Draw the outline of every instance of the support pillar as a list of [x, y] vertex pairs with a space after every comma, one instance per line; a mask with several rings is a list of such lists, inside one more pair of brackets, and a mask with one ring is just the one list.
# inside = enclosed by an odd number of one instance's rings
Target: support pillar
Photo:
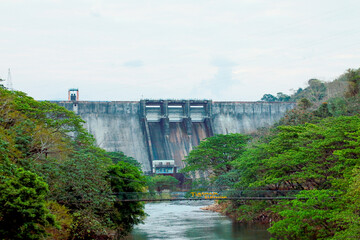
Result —
[[141, 118], [146, 118], [146, 101], [144, 100], [140, 100], [140, 114]]
[[212, 117], [212, 102], [213, 101], [210, 100], [206, 101], [205, 108], [205, 113], [207, 117]]
[[206, 125], [209, 132], [209, 135], [212, 136], [214, 135], [213, 127], [212, 114], [212, 101], [210, 100], [206, 102], [205, 109], [205, 116], [206, 114], [205, 121], [205, 125]]
[[162, 115], [161, 119], [161, 123], [164, 133], [166, 136], [170, 135], [169, 115], [168, 114], [168, 100], [164, 100], [160, 106], [161, 108], [161, 115]]
[[147, 149], [148, 151], [149, 160], [151, 172], [152, 174], [153, 168], [152, 162], [154, 158], [154, 156], [153, 158], [152, 143], [150, 134], [149, 125], [146, 116], [146, 102], [145, 100], [141, 100], [140, 103], [140, 117], [143, 130], [143, 134], [145, 135]]
[[187, 132], [188, 135], [192, 135], [192, 125], [190, 109], [190, 102], [188, 99], [185, 103], [184, 108], [184, 113], [185, 117], [184, 119]]

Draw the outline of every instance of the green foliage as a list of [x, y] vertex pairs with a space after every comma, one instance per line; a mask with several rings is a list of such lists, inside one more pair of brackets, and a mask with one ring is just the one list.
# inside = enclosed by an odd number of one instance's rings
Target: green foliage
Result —
[[[266, 213], [274, 220], [279, 219], [270, 230], [277, 239], [327, 239], [335, 236], [339, 238], [357, 233], [360, 225], [354, 224], [360, 217], [357, 199], [358, 195], [356, 182], [358, 175], [354, 171], [359, 167], [360, 151], [360, 117], [356, 116], [348, 117], [342, 116], [335, 118], [326, 118], [315, 124], [307, 124], [292, 126], [279, 126], [274, 134], [264, 138], [248, 147], [245, 152], [234, 161], [234, 165], [240, 176], [236, 187], [240, 189], [258, 188], [273, 190], [305, 190], [296, 197], [310, 199], [306, 200], [297, 200], [285, 202], [279, 205], [275, 202], [269, 202], [265, 205], [259, 202], [253, 203], [245, 203], [237, 208], [237, 213], [241, 221], [256, 221], [262, 213]], [[335, 199], [331, 197], [339, 197]]]
[[107, 152], [106, 155], [111, 159], [114, 164], [116, 164], [121, 161], [129, 163], [134, 166], [139, 167], [137, 168], [141, 169], [141, 165], [138, 161], [131, 157], [127, 156], [122, 152]]
[[209, 179], [204, 179], [206, 178], [200, 175], [200, 177], [195, 179], [196, 178], [192, 179], [191, 183], [191, 187], [192, 191], [207, 191], [213, 188], [213, 184], [211, 183]]
[[[355, 166], [356, 161], [352, 159], [360, 156], [357, 152], [351, 151], [351, 158], [343, 157], [345, 153], [351, 150], [358, 142], [356, 135], [360, 128], [360, 121], [359, 117], [341, 117], [325, 119], [318, 124], [309, 124], [294, 126], [282, 126], [278, 128], [279, 132], [269, 143], [264, 146], [266, 152], [268, 156], [262, 159], [258, 166], [261, 166], [262, 175], [262, 179], [253, 185], [271, 185], [271, 187], [285, 187], [288, 189], [323, 189], [331, 186], [332, 180], [343, 176], [345, 169], [350, 170]], [[242, 161], [240, 157], [239, 161]]]
[[343, 75], [331, 82], [325, 82], [315, 79], [310, 79], [308, 82], [308, 87], [299, 90], [291, 96], [291, 101], [297, 101], [297, 107], [286, 114], [284, 118], [278, 124], [291, 125], [303, 124], [307, 122], [316, 123], [321, 119], [332, 116], [339, 116], [343, 115], [350, 116], [355, 115], [360, 113], [360, 98], [359, 94], [360, 84], [360, 69], [350, 69]]
[[232, 209], [234, 209], [234, 205], [238, 207], [233, 210], [234, 211], [235, 211], [237, 216], [236, 220], [240, 222], [249, 223], [255, 223], [253, 222], [262, 223], [267, 223], [271, 217], [271, 211], [267, 211], [266, 209], [269, 205], [269, 201], [248, 201], [238, 205], [236, 203], [231, 206]]
[[[106, 180], [107, 169], [111, 164], [110, 160], [104, 156], [104, 152], [96, 148], [88, 147], [90, 148], [80, 149], [72, 154], [69, 158], [60, 165], [58, 165], [59, 169], [58, 168], [59, 173], [55, 181], [59, 187], [57, 189], [53, 189], [53, 193], [52, 198], [58, 201], [73, 210], [88, 209], [106, 209], [110, 207], [111, 198], [108, 193], [112, 192], [110, 186]], [[49, 176], [48, 173], [44, 174]]]
[[219, 176], [227, 173], [233, 168], [231, 162], [244, 152], [244, 149], [250, 137], [240, 134], [230, 134], [224, 135], [220, 134], [212, 137], [207, 138], [191, 151], [184, 161], [185, 161], [186, 167], [181, 172], [189, 172], [202, 171], [207, 173], [205, 174], [214, 180]]
[[297, 200], [281, 202], [274, 201], [254, 202], [243, 202], [233, 201], [227, 208], [234, 212], [238, 220], [247, 222], [267, 220], [275, 223], [270, 230], [275, 239], [360, 239], [359, 165], [360, 153], [360, 91], [360, 69], [348, 71], [333, 82], [326, 83], [316, 79], [309, 80], [307, 88], [298, 90], [290, 99], [298, 102], [296, 108], [290, 111], [276, 124], [276, 128], [266, 132], [257, 133], [245, 150], [233, 163], [235, 170], [233, 174], [237, 182], [234, 186], [239, 190], [256, 189], [281, 190], [302, 190]]
[[107, 230], [104, 226], [101, 221], [92, 211], [85, 210], [81, 210], [76, 212], [73, 214], [73, 219], [72, 223], [70, 227], [69, 239], [78, 240], [82, 240], [103, 239], [109, 239], [107, 232]]
[[346, 94], [347, 97], [354, 97], [359, 95], [360, 89], [360, 69], [357, 70], [349, 69], [346, 74], [347, 79], [348, 83], [348, 88]]
[[329, 106], [328, 109], [330, 113], [334, 116], [349, 115], [348, 109], [348, 105], [346, 99], [342, 98], [332, 98], [334, 99], [330, 99], [328, 105]]
[[234, 161], [233, 160], [233, 165], [238, 172], [239, 179], [235, 185], [236, 189], [244, 189], [249, 188], [256, 182], [261, 180], [261, 174], [263, 174], [263, 170], [260, 168], [262, 160], [267, 158], [271, 155], [267, 152], [267, 147], [266, 143], [258, 142], [259, 143], [254, 143], [247, 148], [245, 152]]
[[271, 94], [264, 94], [262, 98], [261, 97], [261, 101], [272, 102], [278, 101], [277, 97], [276, 97]]
[[[103, 150], [95, 146], [95, 139], [81, 125], [85, 122], [74, 113], [54, 104], [45, 101], [41, 102], [36, 101], [24, 93], [0, 88], [0, 179], [8, 179], [16, 172], [18, 167], [22, 167], [27, 174], [39, 175], [47, 183], [46, 198], [52, 201], [47, 206], [55, 215], [60, 223], [61, 231], [56, 227], [45, 224], [45, 220], [41, 221], [37, 218], [39, 214], [26, 219], [26, 228], [23, 234], [41, 234], [45, 232], [53, 234], [55, 239], [93, 239], [98, 238], [107, 239], [112, 229], [124, 229], [121, 233], [127, 233], [144, 215], [143, 206], [134, 204], [130, 206], [130, 210], [114, 202], [115, 197], [110, 193], [119, 189], [114, 188], [114, 179], [109, 177], [109, 168], [113, 165], [112, 161], [131, 162], [123, 166], [123, 172], [136, 172], [133, 178], [141, 182], [140, 167], [135, 160], [120, 153], [107, 153]], [[5, 218], [0, 215], [1, 226], [11, 225], [20, 228], [20, 222], [12, 224], [13, 219], [9, 217]], [[34, 212], [33, 205], [22, 205], [22, 212]], [[122, 188], [133, 191], [133, 183], [123, 182]], [[21, 233], [19, 231], [8, 233], [8, 239], [15, 239]], [[15, 192], [24, 189], [20, 184], [14, 185], [10, 190]], [[35, 201], [39, 201], [46, 196], [42, 193], [37, 197], [31, 197]], [[13, 195], [0, 195], [5, 199]], [[43, 203], [38, 203], [40, 210]], [[2, 181], [0, 186], [5, 186]], [[43, 212], [47, 211], [45, 206]], [[112, 212], [116, 213], [114, 218]]]
[[45, 203], [45, 198], [48, 192], [47, 184], [37, 175], [21, 168], [16, 169], [16, 168], [5, 171], [3, 167], [0, 171], [0, 193], [0, 234], [3, 239], [39, 239], [47, 234], [45, 232], [45, 227], [55, 225], [55, 219], [46, 207]]
[[261, 101], [271, 102], [275, 102], [277, 101], [282, 102], [286, 102], [290, 101], [291, 97], [290, 96], [285, 94], [281, 92], [280, 92], [275, 96], [274, 96], [271, 94], [264, 94], [262, 98], [261, 97]]
[[305, 109], [301, 107], [290, 110], [285, 115], [275, 126], [284, 125], [296, 125], [308, 123], [316, 123], [319, 119], [309, 108]]
[[277, 94], [277, 100], [281, 102], [286, 102], [290, 101], [290, 96], [285, 94], [281, 92], [280, 92], [278, 93]]
[[50, 226], [46, 228], [46, 232], [51, 234], [51, 238], [53, 239], [62, 240], [69, 239], [70, 237], [70, 228], [72, 224], [73, 220], [73, 216], [70, 213], [69, 208], [68, 210], [65, 206], [58, 204], [59, 203], [53, 201], [49, 201], [46, 205], [47, 207], [50, 211], [50, 213], [54, 215], [58, 224], [58, 226]]
[[150, 192], [154, 192], [155, 190], [159, 192], [160, 192], [166, 189], [173, 190], [174, 190], [179, 183], [179, 181], [175, 178], [171, 176], [159, 175], [155, 175], [155, 176], [147, 178], [147, 185]]
[[303, 110], [305, 110], [311, 107], [312, 103], [306, 98], [304, 98], [300, 99], [297, 103], [298, 107]]
[[331, 117], [332, 115], [330, 111], [329, 112], [329, 107], [327, 102], [325, 102], [321, 104], [319, 108], [315, 111], [314, 112], [315, 116], [319, 117], [320, 118], [324, 118]]
[[338, 214], [341, 209], [341, 201], [333, 197], [339, 196], [339, 193], [331, 190], [313, 190], [309, 191], [305, 191], [297, 195], [298, 199], [286, 202], [276, 207], [279, 214], [283, 219], [275, 223], [269, 230], [272, 235], [277, 239], [325, 239], [335, 234], [335, 232], [340, 230], [333, 218]]
[[351, 239], [360, 239], [360, 178], [360, 170], [357, 166], [349, 176], [348, 180], [345, 184], [349, 187], [347, 192], [342, 198], [342, 211], [340, 211], [335, 215], [333, 216], [333, 220], [337, 223], [341, 231], [337, 231], [332, 239], [340, 240]]
[[[111, 185], [111, 189], [114, 193], [135, 192], [142, 192], [145, 190], [146, 182], [145, 178], [137, 167], [125, 162], [120, 161], [116, 164], [109, 167], [107, 178], [108, 178]], [[110, 216], [112, 222], [114, 223], [117, 230], [117, 236], [123, 236], [127, 234], [132, 230], [134, 225], [137, 224], [142, 223], [146, 215], [144, 211], [144, 203], [140, 202], [127, 202], [116, 201], [114, 204], [113, 210]]]
[[327, 97], [327, 92], [328, 84], [325, 83], [317, 79], [310, 79], [308, 82], [308, 87], [304, 88], [306, 89], [299, 88], [296, 93], [291, 96], [291, 100], [293, 101], [297, 101], [304, 98], [310, 100], [311, 102], [315, 102], [322, 101]]
[[238, 182], [241, 175], [239, 170], [237, 169], [231, 169], [231, 170], [224, 174], [220, 175], [214, 180], [213, 185], [215, 188], [221, 191], [221, 190], [225, 190], [229, 188], [233, 188], [235, 183], [237, 183]]

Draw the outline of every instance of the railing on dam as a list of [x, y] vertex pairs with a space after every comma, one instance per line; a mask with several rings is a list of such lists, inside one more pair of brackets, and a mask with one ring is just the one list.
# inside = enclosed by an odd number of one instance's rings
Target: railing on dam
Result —
[[279, 190], [275, 191], [269, 190], [230, 190], [226, 191], [200, 191], [178, 192], [121, 192], [113, 194], [116, 196], [115, 200], [118, 201], [130, 202], [135, 201], [175, 201], [198, 200], [288, 200], [297, 199], [296, 195], [301, 191], [297, 190]]

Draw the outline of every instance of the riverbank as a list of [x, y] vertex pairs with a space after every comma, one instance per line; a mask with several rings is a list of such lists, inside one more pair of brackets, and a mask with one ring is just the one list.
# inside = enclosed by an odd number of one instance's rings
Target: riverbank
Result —
[[229, 205], [228, 203], [224, 202], [221, 204], [218, 203], [218, 201], [214, 201], [214, 203], [210, 205], [200, 208], [200, 209], [208, 211], [216, 212], [221, 214], [230, 218], [234, 221], [237, 221], [237, 217], [235, 213], [233, 211], [232, 213], [227, 211], [226, 210]]
[[201, 208], [199, 209], [206, 210], [216, 212], [224, 214], [223, 213], [224, 207], [222, 206], [216, 202], [215, 202], [212, 204]]
[[271, 213], [267, 211], [262, 212], [255, 216], [253, 216], [252, 221], [239, 221], [239, 216], [236, 211], [232, 210], [229, 210], [229, 208], [232, 209], [231, 204], [230, 202], [221, 202], [221, 204], [220, 205], [218, 201], [216, 201], [212, 204], [201, 208], [200, 209], [208, 211], [216, 212], [229, 218], [236, 222], [248, 224], [257, 224], [270, 225], [273, 220], [271, 216]]

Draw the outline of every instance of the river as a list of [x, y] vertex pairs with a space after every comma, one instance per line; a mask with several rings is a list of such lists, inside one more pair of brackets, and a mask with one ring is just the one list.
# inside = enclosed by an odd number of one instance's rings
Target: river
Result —
[[139, 240], [155, 240], [160, 239], [183, 240], [194, 239], [199, 240], [201, 239], [228, 240], [236, 239], [241, 240], [256, 240], [269, 239], [270, 237], [266, 230], [266, 226], [260, 225], [246, 225], [233, 222], [231, 219], [218, 213], [199, 209], [202, 207], [214, 203], [211, 201], [180, 201], [176, 202], [146, 203], [145, 210], [148, 215], [144, 224], [137, 225], [128, 239]]

